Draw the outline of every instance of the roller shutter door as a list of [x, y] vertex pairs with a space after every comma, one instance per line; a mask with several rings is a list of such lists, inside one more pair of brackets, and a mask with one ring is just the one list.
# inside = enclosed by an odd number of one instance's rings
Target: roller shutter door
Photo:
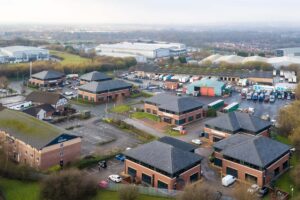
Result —
[[208, 88], [207, 95], [208, 96], [215, 96], [214, 88]]
[[201, 87], [200, 90], [201, 96], [207, 96], [208, 94], [208, 88], [206, 87]]

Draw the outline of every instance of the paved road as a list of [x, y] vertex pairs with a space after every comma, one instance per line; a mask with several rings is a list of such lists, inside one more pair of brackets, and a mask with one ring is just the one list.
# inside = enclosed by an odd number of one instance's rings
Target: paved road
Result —
[[128, 118], [127, 118], [123, 120], [125, 121], [125, 122], [132, 125], [136, 128], [140, 130], [142, 130], [156, 137], [160, 138], [166, 136], [165, 134], [160, 132], [157, 130], [142, 123], [142, 121], [134, 119]]

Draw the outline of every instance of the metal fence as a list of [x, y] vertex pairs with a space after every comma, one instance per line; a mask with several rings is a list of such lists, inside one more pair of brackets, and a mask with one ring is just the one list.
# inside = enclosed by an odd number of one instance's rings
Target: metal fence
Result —
[[[151, 196], [169, 197], [174, 197], [179, 194], [181, 193], [181, 191], [173, 190], [163, 189], [150, 187], [146, 187], [138, 185], [134, 185], [137, 187], [140, 194], [143, 194]], [[115, 191], [119, 191], [121, 189], [125, 187], [125, 188], [129, 186], [128, 184], [123, 184], [109, 183], [108, 187], [106, 188], [109, 190]]]

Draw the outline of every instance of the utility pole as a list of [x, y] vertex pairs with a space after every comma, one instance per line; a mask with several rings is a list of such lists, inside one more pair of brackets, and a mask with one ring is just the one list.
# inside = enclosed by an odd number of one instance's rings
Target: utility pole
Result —
[[31, 80], [32, 72], [32, 62], [30, 62], [30, 77], [29, 77]]

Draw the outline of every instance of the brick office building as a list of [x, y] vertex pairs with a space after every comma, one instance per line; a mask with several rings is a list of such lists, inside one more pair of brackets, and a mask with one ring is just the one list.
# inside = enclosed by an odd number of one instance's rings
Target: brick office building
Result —
[[63, 83], [65, 79], [65, 74], [61, 73], [61, 72], [49, 70], [50, 71], [43, 71], [32, 75], [30, 79], [29, 80], [29, 84], [31, 84], [40, 87], [48, 87], [55, 86], [59, 85]]
[[100, 82], [110, 80], [112, 80], [112, 78], [107, 76], [106, 74], [96, 71], [92, 71], [94, 72], [87, 73], [81, 76], [80, 79], [80, 85], [83, 85], [87, 83], [95, 81], [96, 82]]
[[159, 94], [155, 96], [147, 99], [146, 99], [144, 104], [144, 108], [145, 112], [153, 114], [159, 116], [160, 120], [167, 123], [175, 125], [184, 125], [203, 118], [204, 116], [204, 112], [203, 108], [204, 104], [195, 97], [182, 97], [166, 94]]
[[179, 87], [179, 81], [177, 80], [168, 80], [164, 82], [164, 88], [168, 90], [177, 90]]
[[289, 168], [290, 146], [284, 144], [263, 136], [256, 136], [241, 134], [237, 134], [229, 137], [214, 144], [214, 165], [220, 168], [223, 175], [231, 174], [240, 180], [257, 184], [261, 187], [268, 184], [277, 178]]
[[73, 161], [79, 157], [81, 152], [81, 138], [64, 132], [64, 131], [52, 125], [37, 119], [31, 116], [21, 112], [5, 109], [2, 106], [0, 113], [0, 147], [1, 145], [9, 157], [9, 158], [18, 163], [28, 165], [35, 168], [43, 170], [55, 165], [64, 164]]
[[188, 183], [195, 182], [200, 178], [201, 174], [201, 163], [202, 157], [194, 153], [189, 152], [175, 146], [162, 142], [158, 141], [154, 141], [130, 150], [129, 150], [124, 153], [126, 157], [124, 164], [126, 174], [130, 175], [133, 181], [140, 182], [145, 185], [158, 188], [167, 189], [176, 189], [181, 190]]
[[204, 132], [209, 135], [208, 136], [210, 141], [212, 142], [216, 142], [220, 140], [228, 137], [231, 135], [239, 133], [244, 133], [252, 135], [263, 135], [268, 137], [269, 135], [269, 130], [272, 124], [269, 121], [263, 120], [258, 117], [250, 115], [246, 113], [236, 112], [232, 112], [227, 114], [222, 115], [210, 120], [205, 123]]
[[124, 98], [130, 96], [132, 85], [128, 83], [121, 80], [107, 80], [109, 81], [97, 82], [91, 82], [86, 84], [79, 87], [78, 94], [78, 98], [88, 101], [96, 103], [98, 103], [117, 100], [119, 98]]

